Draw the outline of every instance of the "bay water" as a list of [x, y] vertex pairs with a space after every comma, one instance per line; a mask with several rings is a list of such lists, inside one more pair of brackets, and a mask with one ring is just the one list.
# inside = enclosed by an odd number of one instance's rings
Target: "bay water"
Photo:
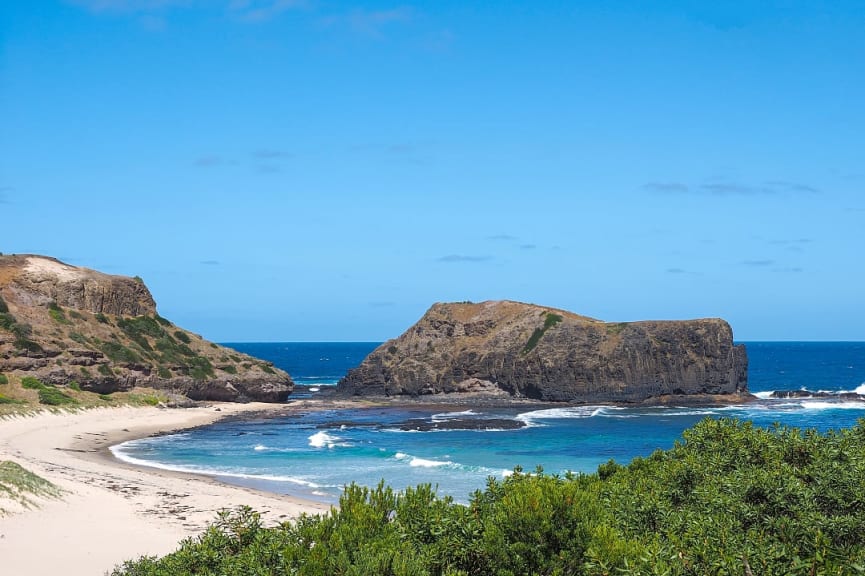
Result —
[[[865, 416], [865, 402], [838, 397], [839, 392], [865, 392], [865, 343], [746, 342], [750, 361], [749, 387], [760, 400], [746, 404], [713, 408], [678, 407], [546, 406], [473, 407], [429, 404], [343, 409], [311, 409], [276, 418], [225, 421], [189, 431], [131, 441], [112, 448], [116, 457], [138, 464], [211, 475], [223, 481], [335, 504], [345, 485], [352, 482], [372, 486], [383, 480], [397, 490], [425, 482], [437, 486], [439, 491], [465, 503], [473, 491], [483, 488], [489, 476], [503, 478], [518, 466], [529, 472], [539, 466], [549, 473], [594, 472], [600, 464], [612, 459], [622, 463], [672, 446], [684, 430], [706, 417], [727, 417], [753, 421], [758, 426], [771, 426], [775, 423], [823, 431], [851, 426]], [[235, 343], [228, 346], [273, 362], [290, 373], [296, 382], [315, 390], [334, 385], [347, 370], [357, 365], [379, 343]], [[794, 399], [771, 399], [772, 390], [801, 390], [832, 393], [827, 397], [807, 396]]]

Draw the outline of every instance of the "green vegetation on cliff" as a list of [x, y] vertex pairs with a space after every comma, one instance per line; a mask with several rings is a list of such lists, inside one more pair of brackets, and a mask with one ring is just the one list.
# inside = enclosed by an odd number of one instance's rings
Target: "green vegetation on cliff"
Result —
[[600, 467], [597, 474], [556, 476], [518, 471], [501, 482], [490, 479], [485, 490], [476, 492], [467, 507], [437, 496], [428, 484], [397, 494], [382, 485], [374, 489], [347, 486], [338, 508], [323, 516], [306, 516], [273, 528], [263, 527], [257, 514], [248, 509], [224, 513], [201, 537], [185, 541], [179, 550], [163, 558], [143, 558], [116, 568], [114, 576], [257, 575], [538, 575], [545, 574], [768, 575], [851, 575], [865, 572], [865, 421], [850, 429], [824, 434], [783, 427], [767, 430], [736, 421], [706, 419], [684, 434], [683, 442], [623, 467], [611, 462]]
[[545, 313], [545, 319], [543, 327], [536, 328], [533, 332], [523, 349], [523, 353], [526, 354], [535, 348], [540, 340], [546, 332], [548, 330], [563, 320], [563, 316], [549, 312]]

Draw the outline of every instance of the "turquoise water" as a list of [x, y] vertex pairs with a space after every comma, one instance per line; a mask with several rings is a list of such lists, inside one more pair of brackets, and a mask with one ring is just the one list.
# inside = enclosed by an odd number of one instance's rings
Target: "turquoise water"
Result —
[[[226, 481], [334, 503], [345, 484], [353, 481], [372, 486], [382, 479], [397, 488], [428, 482], [463, 502], [491, 476], [503, 477], [517, 465], [529, 470], [541, 465], [547, 472], [590, 471], [611, 458], [623, 463], [673, 444], [683, 431], [705, 417], [737, 417], [770, 427], [774, 422], [823, 430], [850, 426], [865, 415], [865, 402], [828, 398], [766, 399], [752, 405], [717, 408], [621, 408], [608, 406], [491, 408], [398, 407], [315, 411], [275, 419], [225, 422], [178, 434], [132, 441], [114, 449], [117, 456], [138, 463], [211, 474]], [[749, 343], [751, 390], [762, 396], [775, 389], [851, 391], [865, 385], [865, 343]], [[351, 356], [373, 348], [376, 344], [307, 344], [255, 344], [257, 354], [285, 367], [282, 357], [293, 357], [295, 379], [322, 375], [324, 365], [348, 363]], [[300, 361], [291, 353], [294, 346], [304, 352], [306, 360]], [[244, 352], [252, 352], [251, 348], [235, 345]]]

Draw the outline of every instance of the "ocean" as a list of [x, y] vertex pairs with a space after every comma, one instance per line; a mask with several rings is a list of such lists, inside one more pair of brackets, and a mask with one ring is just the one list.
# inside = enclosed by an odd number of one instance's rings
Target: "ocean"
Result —
[[[541, 466], [548, 473], [591, 472], [611, 458], [622, 464], [673, 445], [685, 429], [707, 417], [728, 417], [754, 421], [755, 425], [770, 427], [776, 423], [823, 431], [851, 426], [865, 416], [865, 402], [837, 397], [842, 391], [865, 393], [865, 343], [745, 342], [750, 359], [749, 388], [760, 400], [752, 404], [717, 408], [671, 407], [638, 408], [605, 406], [476, 408], [416, 405], [354, 409], [310, 411], [280, 418], [228, 421], [180, 433], [131, 441], [112, 448], [116, 457], [138, 464], [211, 475], [223, 481], [335, 504], [345, 485], [352, 482], [372, 486], [383, 480], [397, 489], [422, 483], [435, 484], [440, 492], [465, 503], [473, 491], [483, 488], [489, 476], [503, 478], [518, 466], [530, 472]], [[270, 361], [289, 372], [298, 384], [315, 388], [334, 385], [346, 371], [357, 364], [379, 343], [233, 343], [228, 346]], [[829, 397], [811, 396], [793, 399], [769, 399], [772, 390], [801, 390], [830, 393]]]

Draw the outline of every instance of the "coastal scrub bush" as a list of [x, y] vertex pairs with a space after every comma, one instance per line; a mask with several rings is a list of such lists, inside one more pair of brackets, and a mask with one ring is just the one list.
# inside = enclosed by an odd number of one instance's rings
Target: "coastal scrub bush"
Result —
[[189, 375], [196, 380], [202, 381], [214, 376], [214, 369], [208, 358], [197, 356], [187, 360], [187, 364]]
[[172, 374], [171, 372], [167, 367], [163, 366], [159, 366], [157, 369], [157, 373], [159, 377], [160, 378], [164, 379], [168, 379], [172, 378]]
[[22, 388], [29, 389], [39, 390], [45, 388], [46, 386], [43, 382], [38, 379], [30, 376], [26, 376], [21, 379], [21, 384]]
[[14, 342], [14, 346], [18, 351], [22, 351], [34, 353], [38, 353], [45, 352], [41, 345], [34, 341], [24, 337], [18, 337]]
[[38, 390], [38, 397], [41, 404], [52, 406], [56, 406], [70, 404], [77, 404], [76, 400], [70, 396], [53, 387], [44, 387]]
[[49, 303], [48, 308], [49, 314], [53, 320], [59, 323], [64, 324], [71, 324], [71, 323], [66, 316], [64, 311], [57, 303], [53, 301]]
[[8, 377], [4, 374], [0, 374], [0, 385], [4, 385], [8, 384]]
[[69, 332], [69, 338], [74, 341], [78, 343], [83, 345], [87, 345], [87, 341], [86, 337], [81, 334], [77, 332]]
[[101, 374], [105, 376], [110, 376], [114, 375], [114, 373], [112, 369], [109, 365], [105, 364], [99, 364], [97, 371]]
[[12, 331], [14, 326], [17, 324], [15, 317], [7, 311], [8, 312], [0, 312], [0, 329]]
[[109, 359], [115, 362], [132, 363], [137, 363], [141, 361], [140, 357], [137, 353], [125, 346], [116, 342], [102, 341], [98, 347]]
[[175, 338], [185, 344], [190, 344], [191, 340], [187, 334], [179, 330], [178, 330], [173, 333]]
[[535, 329], [523, 349], [523, 353], [526, 354], [536, 347], [542, 336], [552, 327], [563, 320], [563, 316], [554, 313], [546, 312], [545, 319], [543, 327]]
[[100, 312], [95, 315], [96, 320], [100, 323], [105, 324], [109, 324], [110, 322], [108, 318], [105, 314]]

